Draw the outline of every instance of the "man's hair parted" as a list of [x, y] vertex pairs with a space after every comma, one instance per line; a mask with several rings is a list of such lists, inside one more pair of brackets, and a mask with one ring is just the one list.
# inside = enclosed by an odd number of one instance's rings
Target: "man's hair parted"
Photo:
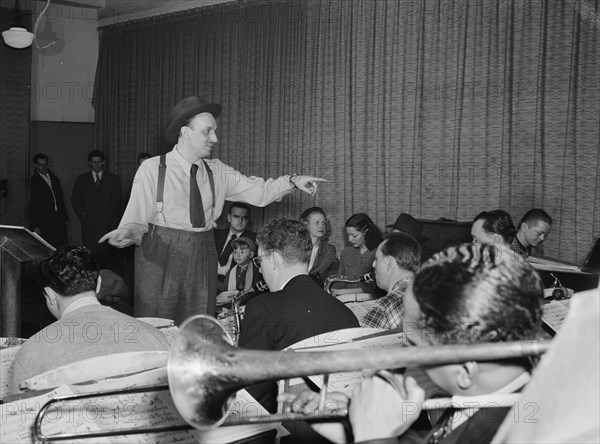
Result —
[[502, 210], [498, 209], [496, 210], [488, 211], [484, 211], [478, 214], [472, 221], [483, 220], [482, 228], [488, 233], [494, 234], [495, 233], [503, 237], [506, 242], [509, 243], [513, 240], [516, 234], [516, 230], [510, 214]]
[[519, 230], [524, 222], [529, 225], [534, 224], [540, 221], [546, 222], [548, 225], [552, 225], [553, 221], [551, 217], [547, 212], [542, 209], [535, 208], [526, 212], [522, 218], [519, 224]]
[[400, 268], [410, 271], [416, 272], [420, 265], [422, 250], [420, 243], [412, 236], [410, 234], [402, 232], [393, 232], [385, 238], [381, 245], [381, 251], [383, 255], [393, 257]]

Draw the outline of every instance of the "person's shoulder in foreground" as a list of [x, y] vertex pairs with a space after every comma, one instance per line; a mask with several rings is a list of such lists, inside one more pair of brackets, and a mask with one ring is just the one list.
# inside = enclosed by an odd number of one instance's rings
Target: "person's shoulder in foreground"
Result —
[[137, 319], [100, 304], [97, 298], [97, 293], [101, 285], [99, 270], [89, 251], [85, 247], [67, 244], [62, 246], [41, 263], [39, 267], [39, 275], [44, 291], [44, 297], [49, 310], [58, 320], [37, 333], [25, 342], [15, 357], [12, 387], [16, 388], [26, 379], [67, 364], [93, 357], [123, 352], [165, 350], [169, 350], [169, 345], [165, 337], [159, 330]]

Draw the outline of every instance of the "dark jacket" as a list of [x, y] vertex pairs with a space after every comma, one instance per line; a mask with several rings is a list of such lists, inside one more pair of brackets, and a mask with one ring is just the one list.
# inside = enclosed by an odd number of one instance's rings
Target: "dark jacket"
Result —
[[[350, 309], [337, 299], [328, 294], [307, 275], [298, 275], [290, 280], [282, 290], [260, 295], [250, 300], [246, 306], [244, 319], [241, 325], [239, 343], [240, 347], [262, 350], [281, 350], [300, 341], [323, 333], [346, 328], [360, 327], [358, 321]], [[275, 383], [264, 383], [247, 389], [268, 411], [276, 410], [276, 398], [277, 388]]]
[[121, 216], [121, 186], [117, 176], [108, 172], [104, 171], [99, 186], [96, 186], [91, 172], [80, 175], [75, 179], [71, 201], [74, 210], [81, 222], [83, 244], [87, 246], [95, 246], [103, 235], [117, 227]]
[[[67, 233], [66, 222], [68, 218], [64, 202], [62, 190], [58, 178], [48, 169], [48, 173], [51, 183], [52, 191], [45, 180], [36, 171], [32, 176], [30, 182], [30, 225], [31, 229], [39, 228], [43, 238], [56, 248], [67, 242]], [[55, 208], [52, 190], [56, 199], [56, 211]]]

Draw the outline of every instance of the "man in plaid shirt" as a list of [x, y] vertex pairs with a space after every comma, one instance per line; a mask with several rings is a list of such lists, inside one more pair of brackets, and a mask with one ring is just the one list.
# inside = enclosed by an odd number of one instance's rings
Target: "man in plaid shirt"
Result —
[[403, 301], [405, 292], [420, 264], [421, 252], [421, 246], [415, 238], [408, 234], [400, 232], [393, 232], [378, 246], [373, 264], [377, 285], [389, 293], [385, 296], [378, 300], [376, 304], [367, 314], [361, 322], [362, 327], [369, 327], [389, 329], [401, 328], [404, 309]]

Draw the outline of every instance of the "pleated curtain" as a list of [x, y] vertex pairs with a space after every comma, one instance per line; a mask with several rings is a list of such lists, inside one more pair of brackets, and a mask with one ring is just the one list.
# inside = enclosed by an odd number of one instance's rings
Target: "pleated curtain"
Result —
[[314, 174], [328, 179], [314, 198], [299, 193], [252, 213], [254, 229], [277, 217], [298, 217], [304, 208], [317, 204], [326, 210], [333, 226], [332, 240], [341, 248], [345, 242], [344, 221], [353, 213], [366, 212], [382, 227], [393, 222], [401, 211], [419, 218], [470, 221], [479, 211], [500, 208], [510, 212], [516, 224], [529, 208], [543, 208], [556, 220], [546, 245], [546, 254], [567, 260], [582, 261], [600, 232], [600, 39], [597, 16], [600, 1], [526, 0], [439, 1], [435, 0], [338, 0], [260, 1], [246, 0], [103, 27], [95, 93], [97, 147], [108, 152], [112, 168], [125, 181], [135, 173], [137, 153], [145, 150], [157, 155], [170, 149], [163, 136], [171, 106], [192, 93], [224, 105], [219, 123], [217, 157], [248, 175], [274, 177], [287, 173]]

